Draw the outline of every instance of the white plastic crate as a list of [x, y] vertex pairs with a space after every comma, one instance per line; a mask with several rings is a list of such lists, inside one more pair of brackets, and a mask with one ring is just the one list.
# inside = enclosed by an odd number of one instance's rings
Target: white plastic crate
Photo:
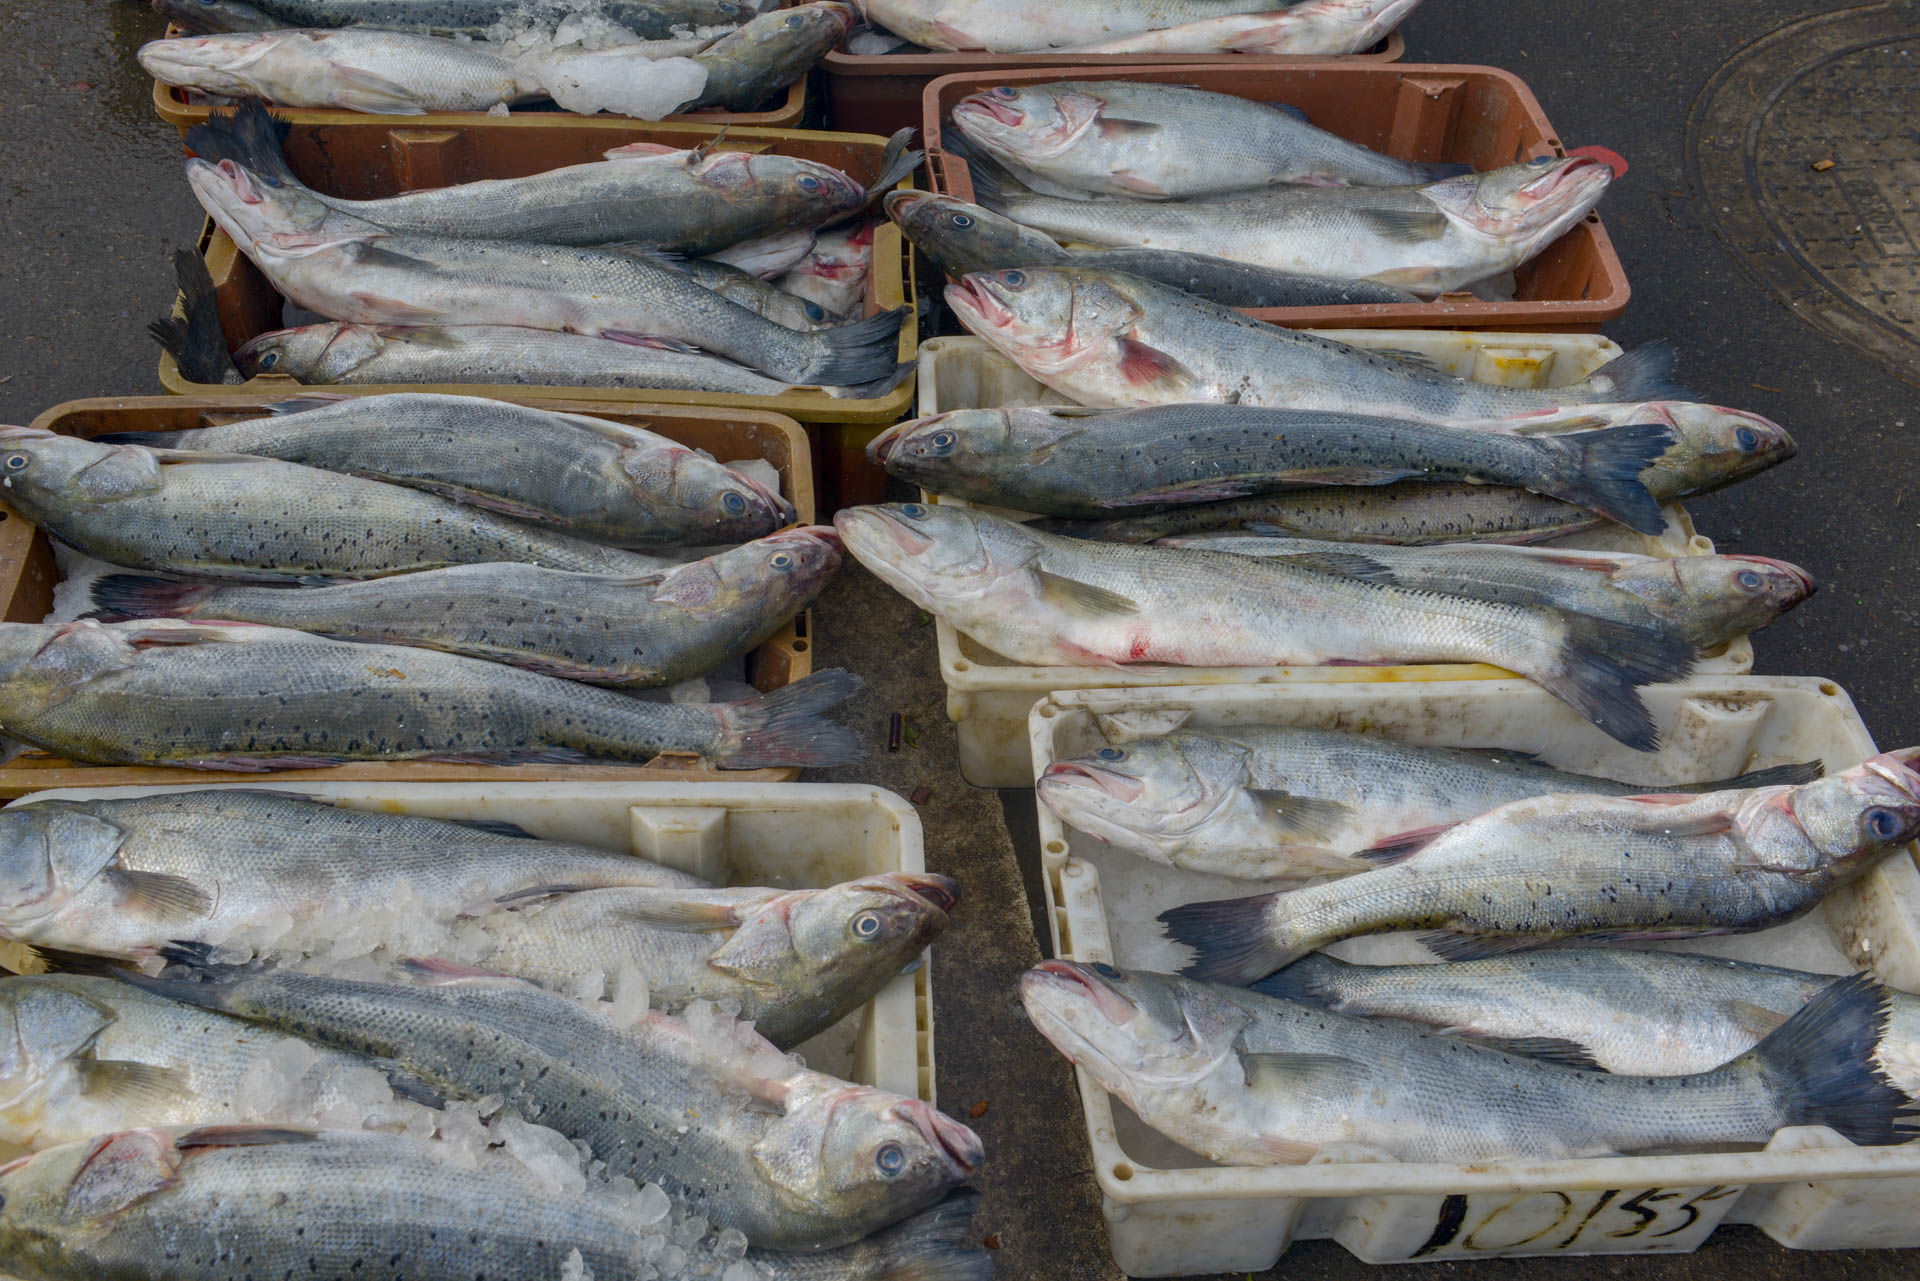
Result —
[[[939, 662], [948, 691], [948, 715], [956, 723], [962, 775], [976, 787], [1017, 788], [1031, 785], [1032, 761], [1023, 753], [1026, 719], [1036, 700], [1058, 689], [1161, 687], [1174, 684], [1300, 684], [1312, 682], [1482, 680], [1511, 676], [1505, 669], [1479, 663], [1370, 668], [1300, 667], [1189, 668], [1147, 665], [1114, 668], [1025, 666], [1007, 660], [936, 619]], [[1517, 334], [1435, 330], [1326, 330], [1315, 333], [1357, 346], [1415, 351], [1445, 372], [1507, 386], [1542, 387], [1578, 382], [1622, 352], [1603, 336], [1582, 334]], [[921, 344], [917, 412], [922, 416], [953, 409], [1066, 402], [980, 338], [947, 336]], [[1681, 505], [1667, 506], [1668, 528], [1659, 536], [1642, 536], [1617, 525], [1553, 540], [1554, 546], [1670, 556], [1714, 554], [1714, 543], [1697, 532]], [[1752, 671], [1753, 647], [1744, 635], [1702, 657], [1695, 676], [1739, 675]], [[967, 506], [960, 500], [928, 493], [927, 500]]]
[[[888, 871], [924, 872], [923, 829], [914, 807], [892, 792], [862, 784], [545, 782], [388, 784], [367, 782], [302, 784], [299, 792], [356, 809], [451, 819], [491, 819], [514, 823], [539, 837], [628, 851], [725, 884], [813, 888]], [[850, 1080], [936, 1103], [930, 965], [893, 979], [864, 1009], [796, 1048], [810, 1066]], [[187, 789], [160, 787], [49, 790], [18, 801], [121, 797]]]
[[[1125, 1273], [1142, 1277], [1265, 1270], [1297, 1238], [1332, 1238], [1369, 1263], [1530, 1255], [1681, 1252], [1693, 1250], [1722, 1222], [1754, 1224], [1784, 1246], [1804, 1249], [1920, 1246], [1920, 1146], [1857, 1149], [1822, 1126], [1782, 1130], [1764, 1151], [1538, 1162], [1398, 1163], [1328, 1148], [1306, 1166], [1222, 1167], [1189, 1153], [1148, 1128], [1084, 1073], [1077, 1074], [1115, 1259]], [[1323, 684], [1285, 689], [1198, 687], [1063, 692], [1036, 705], [1029, 724], [1036, 767], [1180, 724], [1198, 730], [1258, 723], [1376, 732], [1424, 744], [1501, 747], [1537, 753], [1558, 767], [1635, 781], [1707, 779], [1792, 761], [1820, 759], [1830, 771], [1853, 766], [1876, 750], [1848, 697], [1836, 684], [1812, 678], [1718, 677], [1644, 691], [1665, 740], [1659, 753], [1640, 754], [1611, 741], [1534, 685], [1514, 680], [1443, 684]], [[1073, 831], [1040, 806], [1039, 825], [1045, 894], [1056, 956], [1153, 970], [1175, 968], [1182, 953], [1162, 940], [1154, 914], [1173, 904], [1254, 892], [1250, 883], [1162, 867]], [[1663, 945], [1832, 973], [1868, 966], [1894, 986], [1920, 991], [1920, 876], [1911, 857], [1896, 855], [1797, 922], [1755, 934]], [[1327, 950], [1345, 960], [1385, 963], [1434, 959], [1408, 934], [1345, 941]]]

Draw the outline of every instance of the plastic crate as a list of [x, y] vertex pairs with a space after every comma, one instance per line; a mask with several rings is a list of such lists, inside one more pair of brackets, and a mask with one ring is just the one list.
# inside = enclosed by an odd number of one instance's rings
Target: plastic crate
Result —
[[[978, 787], [1028, 788], [1033, 780], [1022, 728], [1035, 701], [1054, 690], [1205, 684], [1303, 685], [1322, 682], [1479, 681], [1510, 676], [1504, 669], [1478, 663], [1409, 666], [1192, 668], [1144, 665], [1113, 668], [1015, 665], [936, 618], [937, 650], [948, 692], [947, 711], [956, 728], [963, 777]], [[1351, 345], [1416, 351], [1447, 373], [1508, 386], [1549, 387], [1577, 382], [1620, 353], [1621, 348], [1599, 335], [1364, 330], [1321, 330], [1322, 335]], [[930, 339], [920, 350], [918, 415], [954, 409], [1065, 402], [980, 338]], [[1714, 554], [1714, 542], [1697, 532], [1682, 506], [1666, 507], [1667, 529], [1659, 536], [1644, 536], [1617, 525], [1554, 539], [1555, 546], [1670, 556]], [[1753, 647], [1744, 635], [1706, 655], [1695, 669], [1698, 674], [1744, 674], [1753, 668]], [[964, 505], [960, 500], [929, 494], [929, 500]]]
[[[1360, 1160], [1334, 1148], [1302, 1166], [1220, 1168], [1155, 1134], [1084, 1073], [1077, 1073], [1115, 1261], [1131, 1276], [1267, 1270], [1295, 1239], [1332, 1238], [1365, 1262], [1692, 1251], [1723, 1222], [1752, 1224], [1786, 1247], [1814, 1249], [1920, 1246], [1913, 1205], [1920, 1192], [1920, 1145], [1859, 1149], [1820, 1126], [1782, 1130], [1763, 1151], [1545, 1161], [1485, 1161], [1464, 1165]], [[1768, 764], [1820, 758], [1831, 771], [1851, 767], [1876, 751], [1850, 700], [1836, 684], [1812, 678], [1705, 678], [1643, 691], [1666, 740], [1660, 753], [1642, 755], [1611, 741], [1541, 690], [1518, 680], [1459, 685], [1330, 684], [1295, 688], [1183, 688], [1059, 693], [1034, 707], [1030, 728], [1036, 768], [1098, 748], [1129, 715], [1169, 721], [1180, 710], [1190, 729], [1269, 723], [1378, 732], [1422, 743], [1535, 751], [1559, 767], [1632, 779], [1724, 777]], [[1038, 816], [1048, 917], [1058, 957], [1148, 969], [1171, 965], [1151, 915], [1175, 903], [1247, 893], [1249, 884], [1177, 871], [1113, 850], [1064, 826], [1043, 805]], [[1897, 988], [1920, 989], [1920, 878], [1911, 857], [1894, 856], [1798, 921], [1755, 934], [1663, 945], [1837, 974], [1868, 965]], [[1337, 943], [1333, 953], [1363, 963], [1433, 959], [1403, 934]]]
[[[830, 52], [822, 62], [829, 119], [838, 126], [887, 135], [904, 126], [920, 127], [925, 86], [942, 76], [1047, 67], [1091, 68], [1104, 75], [1117, 68], [1191, 64], [1197, 54], [1070, 54], [1061, 52], [1016, 54], [926, 52], [911, 54], [856, 55], [839, 50]], [[1395, 63], [1405, 55], [1405, 41], [1397, 30], [1368, 52], [1337, 59], [1331, 56], [1288, 58], [1239, 54], [1219, 55], [1235, 66], [1263, 75], [1284, 67], [1321, 69], [1342, 62]]]
[[[795, 504], [799, 524], [813, 523], [815, 510], [806, 437], [799, 425], [776, 414], [660, 406], [633, 406], [541, 401], [543, 408], [591, 414], [643, 427], [729, 462], [759, 457], [780, 470], [781, 492]], [[783, 782], [799, 777], [797, 767], [742, 771], [716, 769], [693, 757], [664, 755], [644, 764], [475, 766], [430, 762], [357, 762], [324, 769], [276, 772], [274, 780], [306, 789], [310, 780], [439, 784], [467, 780], [645, 781], [671, 779]], [[82, 438], [117, 432], [185, 430], [253, 417], [282, 396], [249, 395], [217, 398], [151, 397], [70, 401], [45, 411], [32, 426]], [[41, 622], [50, 610], [59, 575], [47, 535], [0, 502], [0, 618], [10, 622]], [[0, 800], [54, 787], [191, 785], [236, 775], [183, 768], [80, 764], [30, 750], [0, 766]], [[807, 611], [746, 655], [748, 680], [767, 692], [803, 678], [813, 670], [811, 615]]]
[[[923, 123], [933, 190], [973, 201], [973, 187], [966, 162], [941, 150], [942, 131], [951, 108], [968, 95], [999, 85], [1082, 79], [1124, 79], [1176, 84], [1301, 108], [1317, 126], [1404, 160], [1467, 162], [1480, 171], [1548, 155], [1567, 153], [1529, 87], [1508, 71], [1474, 66], [1360, 63], [1345, 61], [1318, 67], [1286, 66], [1255, 72], [1234, 65], [1112, 66], [1095, 69], [1056, 65], [1041, 69], [946, 76], [927, 85], [923, 102]], [[1630, 293], [1625, 272], [1597, 214], [1590, 214], [1516, 271], [1516, 301], [1493, 302], [1454, 292], [1431, 302], [1245, 309], [1247, 315], [1292, 327], [1431, 327], [1590, 332], [1624, 312]]]
[[[301, 785], [301, 793], [358, 809], [450, 819], [483, 819], [511, 822], [544, 839], [574, 842], [633, 853], [729, 885], [820, 888], [870, 874], [925, 871], [922, 823], [911, 805], [890, 791], [857, 784], [594, 782], [551, 780], [542, 782], [468, 783], [327, 782]], [[852, 1081], [936, 1103], [931, 965], [924, 965], [894, 979], [861, 1010], [797, 1048], [809, 1065]], [[33, 798], [130, 796], [178, 788], [118, 787], [81, 792], [69, 789], [39, 793]]]

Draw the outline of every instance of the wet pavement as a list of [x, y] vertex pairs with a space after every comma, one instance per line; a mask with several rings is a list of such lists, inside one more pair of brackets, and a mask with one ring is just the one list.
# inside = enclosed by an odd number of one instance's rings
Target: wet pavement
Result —
[[[1847, 8], [1779, 0], [1513, 4], [1508, 0], [1432, 0], [1406, 26], [1410, 60], [1499, 64], [1527, 79], [1568, 146], [1603, 143], [1633, 163], [1601, 210], [1635, 288], [1632, 306], [1607, 332], [1624, 345], [1667, 337], [1699, 398], [1760, 411], [1788, 426], [1801, 445], [1798, 460], [1741, 486], [1688, 504], [1699, 527], [1724, 549], [1779, 556], [1809, 567], [1825, 586], [1813, 600], [1755, 639], [1758, 672], [1821, 675], [1842, 683], [1883, 746], [1920, 741], [1920, 681], [1913, 634], [1920, 598], [1912, 545], [1920, 528], [1920, 394], [1890, 369], [1920, 367], [1901, 290], [1920, 260], [1920, 217], [1911, 206], [1920, 94], [1899, 44], [1881, 48], [1877, 65], [1842, 67], [1834, 84], [1795, 80], [1780, 116], [1766, 79], [1742, 84], [1756, 105], [1745, 114], [1718, 94], [1702, 111], [1698, 167], [1724, 206], [1708, 207], [1688, 163], [1688, 120], [1705, 85], [1744, 48], [1791, 22]], [[959, 781], [928, 627], [867, 575], [849, 571], [821, 602], [816, 626], [824, 661], [863, 672], [871, 688], [850, 712], [876, 750], [871, 763], [842, 774], [909, 794], [924, 785], [929, 867], [961, 877], [969, 899], [934, 965], [942, 1104], [958, 1115], [987, 1103], [977, 1124], [991, 1147], [981, 1228], [997, 1238], [1001, 1276], [1026, 1281], [1113, 1278], [1069, 1074], [1020, 1017], [1009, 980], [1040, 954], [1031, 929], [1036, 854], [1031, 792], [978, 793]], [[141, 329], [172, 300], [169, 251], [192, 242], [202, 219], [180, 176], [178, 138], [156, 118], [131, 50], [160, 31], [158, 18], [128, 0], [39, 5], [0, 0], [7, 93], [0, 106], [7, 269], [0, 297], [0, 421], [20, 422], [69, 397], [158, 392], [154, 348]], [[1791, 1253], [1749, 1228], [1729, 1228], [1694, 1255], [1429, 1263], [1425, 1275], [1486, 1281], [1539, 1276], [1667, 1279], [1906, 1278], [1920, 1270], [1920, 1252]], [[1329, 1241], [1297, 1244], [1272, 1274], [1294, 1281], [1346, 1281], [1375, 1271]], [[1765, 201], [1804, 185], [1799, 217], [1827, 214], [1824, 227], [1739, 204], [1751, 140]], [[1776, 42], [1767, 66], [1784, 87], [1822, 34], [1800, 27]], [[1863, 347], [1835, 337], [1866, 324], [1818, 290], [1870, 297], [1884, 320]], [[919, 727], [914, 745], [885, 753], [885, 722], [901, 710]], [[1789, 223], [1835, 258], [1801, 254], [1760, 230]], [[1861, 18], [1920, 27], [1911, 4], [1868, 6]], [[1828, 175], [1859, 218], [1857, 232], [1812, 176]]]

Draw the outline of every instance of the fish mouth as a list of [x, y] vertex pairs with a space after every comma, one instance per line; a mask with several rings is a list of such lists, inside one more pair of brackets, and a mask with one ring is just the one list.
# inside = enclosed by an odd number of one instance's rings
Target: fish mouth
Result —
[[832, 0], [816, 4], [817, 9], [835, 18], [838, 22], [841, 28], [838, 40], [843, 41], [850, 36], [861, 18], [853, 5]]
[[838, 531], [830, 525], [799, 526], [766, 536], [764, 542], [801, 546], [808, 548], [824, 548], [839, 556], [844, 550], [844, 545]]
[[8, 1175], [24, 1168], [33, 1160], [36, 1154], [31, 1153], [0, 1164], [0, 1179]]
[[895, 448], [921, 428], [948, 417], [950, 413], [942, 413], [919, 418], [905, 420], [888, 428], [870, 442], [866, 452], [869, 461], [877, 465], [884, 465]]
[[994, 328], [1007, 328], [1014, 322], [1014, 313], [989, 291], [986, 276], [974, 274], [964, 277], [959, 283], [949, 285], [945, 291], [945, 296], [949, 304], [963, 311], [963, 315], [971, 315]]
[[971, 1175], [984, 1159], [984, 1144], [971, 1129], [948, 1117], [922, 1100], [914, 1099], [898, 1105], [894, 1110], [897, 1116], [912, 1123], [934, 1149], [942, 1153], [963, 1178]]
[[1132, 803], [1144, 792], [1144, 784], [1137, 778], [1074, 761], [1052, 763], [1043, 774], [1040, 781], [1058, 786], [1096, 790], [1123, 803]]
[[880, 879], [906, 891], [936, 907], [950, 916], [960, 900], [960, 885], [952, 878], [940, 874], [909, 872], [887, 873]]
[[1784, 574], [1793, 579], [1801, 598], [1809, 597], [1818, 590], [1818, 583], [1809, 572], [1791, 563], [1765, 556], [1727, 553], [1727, 559], [1759, 564]]
[[835, 527], [843, 539], [847, 539], [850, 527], [858, 529], [862, 524], [877, 524], [908, 556], [919, 556], [933, 546], [934, 540], [913, 527], [897, 514], [882, 505], [843, 510], [835, 515]]
[[904, 225], [906, 217], [915, 206], [936, 198], [933, 193], [915, 190], [897, 189], [887, 193], [883, 198], [882, 203], [883, 210], [888, 218], [898, 224]]
[[1909, 796], [1920, 802], [1920, 774], [1909, 763], [1920, 759], [1920, 748], [1907, 748], [1879, 754], [1865, 762], [1862, 768], [1899, 788]]
[[1567, 154], [1570, 158], [1578, 158], [1595, 160], [1608, 166], [1613, 179], [1621, 178], [1628, 172], [1629, 166], [1625, 158], [1618, 153], [1604, 146], [1590, 145], [1569, 150]]
[[1521, 196], [1534, 202], [1571, 205], [1590, 199], [1596, 201], [1615, 176], [1611, 163], [1589, 155], [1569, 154], [1562, 163], [1520, 189]]
[[732, 473], [734, 478], [754, 493], [783, 524], [797, 519], [797, 508], [778, 492], [771, 490], [751, 476], [736, 471]]
[[1007, 106], [986, 94], [974, 94], [963, 100], [953, 108], [953, 116], [960, 117], [963, 113], [976, 116], [984, 115], [999, 124], [1011, 129], [1017, 129], [1024, 123], [1025, 113], [1019, 109]]
[[1112, 1024], [1123, 1027], [1131, 1024], [1135, 1016], [1135, 1008], [1130, 1001], [1085, 965], [1061, 960], [1046, 960], [1033, 967], [1023, 978], [1023, 985], [1029, 981], [1055, 987], [1088, 1001]]

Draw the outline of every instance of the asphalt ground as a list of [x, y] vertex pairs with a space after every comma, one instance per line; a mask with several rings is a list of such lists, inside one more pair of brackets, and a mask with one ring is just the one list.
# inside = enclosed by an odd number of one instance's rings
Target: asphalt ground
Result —
[[[1797, 460], [1736, 488], [1688, 503], [1698, 526], [1724, 549], [1785, 557], [1813, 571], [1825, 586], [1814, 599], [1756, 638], [1756, 673], [1822, 675], [1846, 687], [1878, 742], [1890, 747], [1920, 740], [1920, 685], [1912, 629], [1920, 599], [1911, 546], [1920, 527], [1920, 409], [1913, 384], [1799, 318], [1746, 270], [1723, 243], [1687, 169], [1684, 141], [1690, 110], [1712, 73], [1747, 44], [1795, 20], [1844, 8], [1776, 0], [1513, 4], [1498, 0], [1432, 0], [1406, 24], [1410, 61], [1498, 64], [1528, 81], [1568, 145], [1605, 144], [1632, 163], [1601, 209], [1635, 288], [1630, 310], [1606, 332], [1624, 345], [1664, 337], [1680, 351], [1682, 375], [1702, 399], [1755, 410], [1786, 424], [1801, 446]], [[848, 571], [820, 602], [816, 624], [823, 662], [861, 671], [870, 687], [849, 712], [875, 749], [869, 763], [834, 776], [923, 794], [930, 868], [959, 875], [969, 899], [934, 964], [941, 1103], [958, 1116], [987, 1105], [975, 1121], [991, 1151], [980, 1229], [999, 1245], [999, 1275], [1021, 1281], [1113, 1278], [1070, 1075], [1020, 1017], [1010, 980], [1042, 953], [1033, 932], [1037, 856], [1031, 792], [980, 793], [959, 781], [928, 629], [908, 606], [861, 572]], [[0, 299], [0, 422], [24, 422], [59, 400], [158, 392], [154, 348], [141, 327], [173, 298], [169, 251], [192, 242], [202, 218], [180, 175], [178, 138], [157, 117], [131, 51], [161, 30], [157, 17], [128, 0], [32, 5], [0, 0], [0, 153], [7, 259]], [[1908, 1278], [1920, 1271], [1920, 1252], [1794, 1253], [1748, 1228], [1723, 1228], [1694, 1255], [1427, 1263], [1444, 1278], [1787, 1278]], [[1270, 1275], [1297, 1281], [1341, 1281], [1373, 1272], [1333, 1242], [1298, 1243]], [[1871, 176], [1887, 141], [1863, 125], [1836, 161]], [[897, 753], [885, 751], [886, 722], [898, 710], [916, 731]]]

